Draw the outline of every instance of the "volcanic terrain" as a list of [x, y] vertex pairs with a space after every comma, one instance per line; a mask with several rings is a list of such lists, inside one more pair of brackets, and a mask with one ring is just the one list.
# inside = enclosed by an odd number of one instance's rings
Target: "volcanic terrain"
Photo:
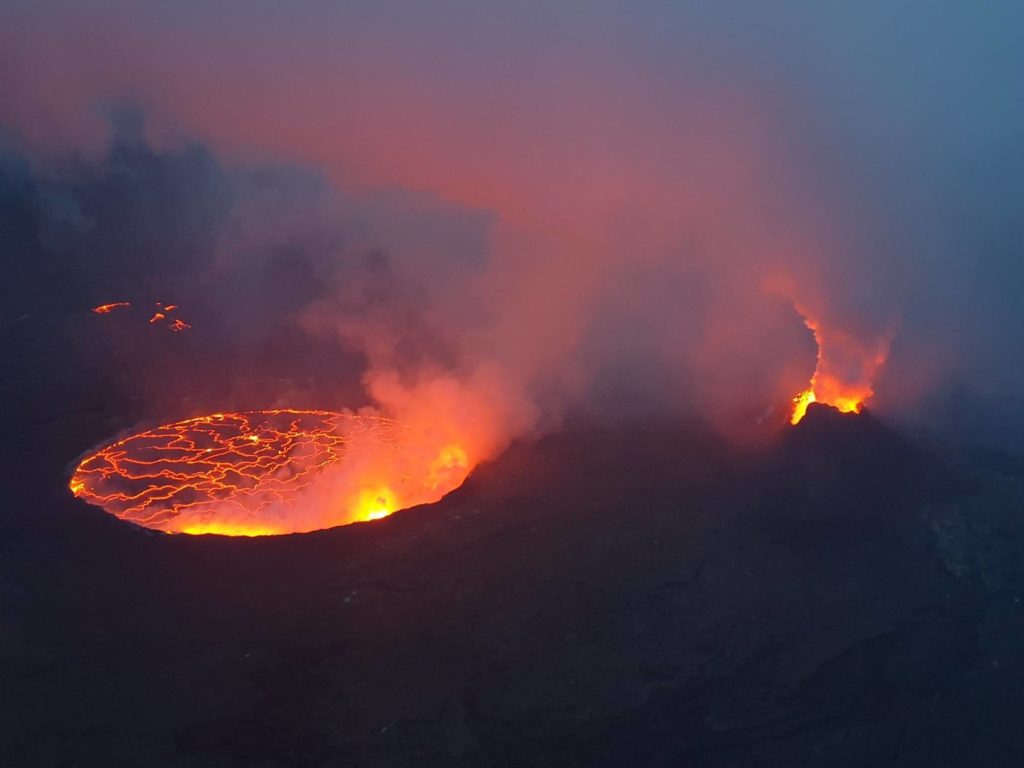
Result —
[[676, 766], [915, 765], [1015, 764], [1024, 754], [1024, 740], [1013, 712], [1024, 706], [1021, 461], [1002, 455], [978, 455], [901, 436], [866, 411], [858, 416], [811, 404], [805, 419], [762, 448], [737, 450], [697, 424], [600, 428], [579, 424], [537, 442], [517, 444], [440, 502], [400, 512], [384, 520], [300, 535], [250, 539], [164, 534], [129, 525], [71, 497], [63, 474], [79, 448], [103, 434], [102, 412], [69, 410], [44, 419], [8, 414], [8, 433], [26, 437], [5, 464], [4, 532], [0, 540], [0, 663], [4, 714], [0, 728], [0, 764], [15, 766]]

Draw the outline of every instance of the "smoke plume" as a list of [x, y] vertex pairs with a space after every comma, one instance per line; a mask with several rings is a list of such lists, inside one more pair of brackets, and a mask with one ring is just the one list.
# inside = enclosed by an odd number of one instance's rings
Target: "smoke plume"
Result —
[[[140, 353], [147, 361], [128, 378], [158, 410], [187, 397], [246, 406], [376, 407], [404, 422], [451, 433], [478, 462], [513, 440], [576, 419], [700, 417], [736, 438], [756, 436], [766, 422], [780, 422], [813, 375], [861, 388], [873, 410], [937, 428], [999, 413], [1003, 431], [1020, 415], [1021, 363], [1015, 340], [1024, 326], [1015, 296], [1022, 279], [1020, 206], [1021, 48], [1011, 38], [1021, 12], [997, 4], [970, 15], [923, 5], [805, 9], [801, 4], [741, 4], [732, 10], [602, 2], [581, 7], [372, 4], [284, 12], [273, 5], [246, 5], [240, 14], [191, 2], [140, 10], [115, 3], [60, 11], [15, 3], [0, 39], [7, 72], [0, 89], [8, 149], [0, 171], [16, 315], [31, 312], [41, 284], [66, 307], [119, 300], [178, 301], [193, 312], [189, 340]], [[132, 328], [114, 346], [141, 342]]]

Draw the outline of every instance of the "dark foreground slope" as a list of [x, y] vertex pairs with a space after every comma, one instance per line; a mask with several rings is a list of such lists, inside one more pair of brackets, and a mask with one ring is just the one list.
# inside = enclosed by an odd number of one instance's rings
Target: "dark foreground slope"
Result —
[[[34, 447], [6, 466], [4, 535], [0, 544], [0, 765], [9, 766], [864, 766], [1021, 765], [1024, 761], [1024, 596], [1020, 466], [1003, 458], [997, 466], [915, 447], [872, 419], [816, 410], [767, 451], [739, 453], [696, 428], [577, 430], [513, 449], [440, 504], [403, 512], [385, 521], [303, 536], [253, 540], [169, 537], [125, 526], [67, 497], [58, 471], [77, 435], [53, 422], [36, 426]], [[68, 413], [64, 426], [89, 419]]]

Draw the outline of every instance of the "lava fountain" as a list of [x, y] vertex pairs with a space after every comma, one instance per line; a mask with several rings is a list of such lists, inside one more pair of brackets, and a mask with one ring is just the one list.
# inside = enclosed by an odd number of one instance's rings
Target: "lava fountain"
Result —
[[796, 425], [803, 419], [809, 405], [816, 402], [832, 406], [844, 413], [859, 413], [865, 402], [874, 395], [873, 383], [877, 374], [887, 359], [892, 335], [891, 331], [875, 339], [867, 340], [835, 328], [827, 329], [801, 311], [806, 326], [813, 334], [818, 349], [815, 369], [807, 389], [794, 397], [790, 420], [791, 424]]
[[283, 409], [206, 415], [148, 429], [114, 441], [82, 459], [69, 482], [72, 494], [122, 519], [149, 528], [174, 533], [256, 536], [309, 531], [355, 522], [379, 519], [401, 508], [432, 502], [461, 485], [471, 468], [466, 452], [459, 445], [437, 444], [387, 418], [365, 414]]

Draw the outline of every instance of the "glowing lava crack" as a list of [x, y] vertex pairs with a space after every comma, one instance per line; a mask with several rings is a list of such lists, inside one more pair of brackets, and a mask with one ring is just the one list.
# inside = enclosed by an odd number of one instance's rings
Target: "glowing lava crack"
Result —
[[81, 460], [69, 484], [74, 495], [124, 520], [166, 532], [252, 536], [301, 532], [384, 517], [401, 508], [438, 500], [463, 482], [471, 467], [465, 452], [457, 445], [438, 445], [384, 417], [323, 411], [271, 410], [203, 416], [149, 429], [115, 441]]

